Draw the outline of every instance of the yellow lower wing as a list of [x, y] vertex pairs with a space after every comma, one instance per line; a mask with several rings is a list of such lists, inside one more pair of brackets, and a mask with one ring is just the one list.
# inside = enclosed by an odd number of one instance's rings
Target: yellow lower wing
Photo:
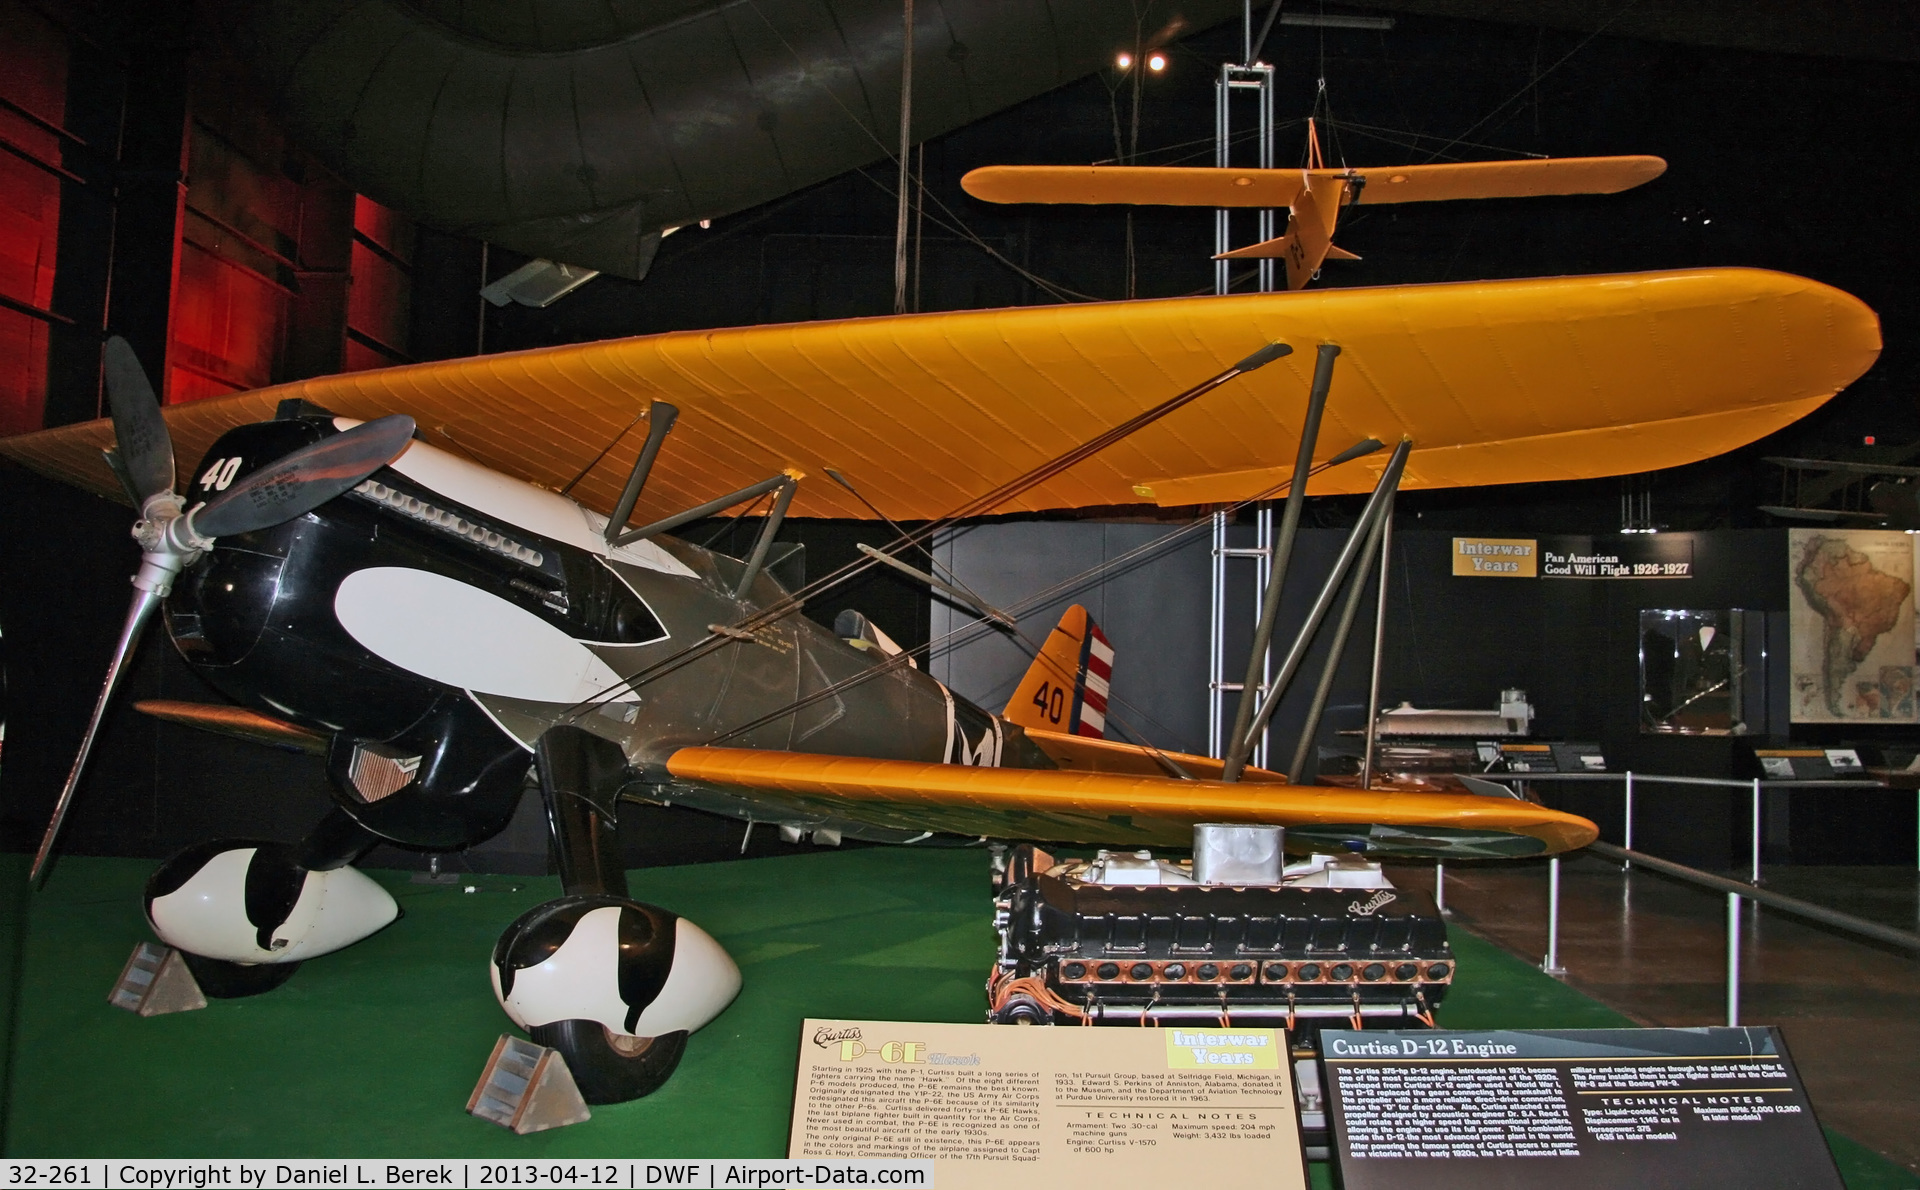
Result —
[[813, 813], [850, 818], [882, 827], [1088, 844], [1186, 847], [1197, 822], [1257, 822], [1286, 826], [1290, 851], [1353, 848], [1383, 856], [1512, 856], [1555, 853], [1582, 847], [1597, 837], [1597, 828], [1586, 819], [1514, 799], [1236, 783], [1069, 771], [991, 768], [748, 749], [689, 747], [671, 754], [666, 766], [675, 779], [712, 786]]
[[[513, 476], [556, 489], [587, 471], [572, 493], [590, 508], [610, 509], [646, 436], [634, 419], [656, 399], [682, 410], [634, 517], [640, 524], [794, 467], [816, 477], [835, 467], [893, 519], [936, 518], [1218, 372], [1272, 340], [1292, 345], [1293, 354], [1229, 384], [994, 510], [1001, 513], [1142, 503], [1178, 505], [1253, 498], [1289, 474], [1319, 342], [1342, 346], [1319, 443], [1322, 460], [1365, 438], [1416, 443], [1402, 486], [1409, 489], [1598, 477], [1666, 468], [1740, 447], [1807, 414], [1871, 366], [1881, 346], [1877, 318], [1856, 298], [1811, 280], [1760, 270], [1710, 269], [1681, 272], [1351, 289], [1007, 309], [683, 332], [357, 372], [167, 408], [183, 471], [228, 427], [272, 417], [278, 400], [300, 397], [347, 417], [410, 413], [428, 440]], [[0, 453], [115, 499], [120, 490], [98, 452], [112, 441], [108, 424], [95, 422], [6, 439]], [[793, 515], [866, 519], [873, 514], [835, 483], [802, 482]], [[1369, 491], [1386, 451], [1318, 476], [1314, 494]]]

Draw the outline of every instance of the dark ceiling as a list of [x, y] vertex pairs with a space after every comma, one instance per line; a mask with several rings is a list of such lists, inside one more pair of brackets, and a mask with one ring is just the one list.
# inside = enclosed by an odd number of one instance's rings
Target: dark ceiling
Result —
[[[1670, 162], [1663, 178], [1622, 195], [1357, 210], [1343, 221], [1339, 242], [1365, 259], [1328, 265], [1321, 285], [1370, 285], [1731, 265], [1771, 268], [1815, 278], [1857, 294], [1882, 316], [1887, 349], [1869, 374], [1809, 419], [1740, 452], [1649, 478], [1409, 495], [1414, 514], [1480, 530], [1595, 532], [1618, 528], [1622, 486], [1652, 485], [1655, 519], [1675, 529], [1774, 524], [1756, 506], [1777, 501], [1777, 473], [1759, 461], [1764, 454], [1896, 454], [1920, 439], [1920, 368], [1909, 347], [1920, 318], [1911, 280], [1920, 264], [1908, 224], [1910, 188], [1903, 168], [1920, 129], [1920, 74], [1907, 63], [1769, 52], [1401, 12], [1392, 30], [1280, 26], [1264, 54], [1278, 69], [1276, 153], [1282, 165], [1301, 159], [1304, 115], [1319, 110], [1330, 156], [1361, 164], [1542, 154], [1657, 153]], [[922, 308], [931, 310], [1210, 291], [1211, 215], [1202, 211], [995, 207], [966, 197], [958, 178], [981, 164], [1092, 162], [1116, 157], [1115, 132], [1129, 140], [1130, 91], [1107, 71], [930, 140], [925, 147], [926, 221], [915, 248]], [[861, 169], [669, 240], [645, 283], [600, 279], [549, 309], [489, 313], [488, 351], [684, 328], [888, 313], [891, 307], [894, 216], [891, 167]], [[1233, 20], [1173, 45], [1169, 69], [1142, 90], [1139, 144], [1145, 162], [1210, 162], [1217, 64], [1238, 56], [1240, 23]], [[463, 288], [441, 354], [471, 351], [470, 274], [448, 267]], [[1710, 6], [1692, 5], [1702, 19], [1675, 32], [1712, 28]], [[494, 276], [515, 262], [496, 251]]]
[[[1906, 62], [1920, 61], [1920, 21], [1914, 5], [1903, 0], [1509, 0], [1374, 0], [1369, 7], [1392, 12], [1473, 19], [1693, 45], [1778, 53]], [[1313, 11], [1313, 5], [1295, 5], [1291, 11]]]

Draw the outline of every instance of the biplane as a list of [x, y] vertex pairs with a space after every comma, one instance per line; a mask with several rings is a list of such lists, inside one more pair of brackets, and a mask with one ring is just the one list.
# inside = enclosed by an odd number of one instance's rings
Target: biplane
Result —
[[1909, 444], [1887, 461], [1770, 457], [1761, 460], [1781, 469], [1781, 494], [1778, 502], [1759, 505], [1760, 510], [1781, 519], [1828, 524], [1839, 523], [1913, 531], [1920, 528], [1920, 468], [1905, 462], [1920, 453], [1919, 444]]
[[[694, 1031], [726, 1007], [740, 976], [723, 949], [691, 921], [629, 899], [614, 834], [622, 798], [675, 804], [831, 836], [907, 844], [957, 837], [1181, 847], [1197, 822], [1282, 824], [1292, 846], [1415, 856], [1548, 854], [1582, 846], [1597, 834], [1588, 820], [1515, 799], [1296, 786], [1256, 768], [1228, 782], [1219, 762], [1104, 738], [1107, 669], [1095, 628], [1069, 616], [1010, 705], [996, 714], [942, 686], [851, 611], [830, 629], [797, 613], [839, 575], [810, 580], [774, 534], [783, 515], [885, 521], [883, 553], [904, 566], [930, 529], [974, 515], [1124, 504], [1193, 505], [1247, 500], [1288, 485], [1310, 390], [1340, 348], [1306, 494], [1378, 492], [1390, 468], [1407, 489], [1581, 478], [1672, 466], [1739, 446], [1802, 417], [1864, 372], [1880, 350], [1876, 316], [1847, 293], [1778, 272], [1716, 270], [963, 312], [676, 333], [339, 375], [161, 409], [132, 350], [110, 340], [106, 360], [113, 418], [0, 441], [0, 455], [138, 508], [142, 569], [97, 708], [35, 864], [43, 873], [123, 664], [157, 611], [176, 650], [232, 704], [161, 708], [175, 722], [306, 747], [324, 757], [335, 806], [297, 843], [209, 841], [165, 861], [147, 885], [147, 919], [212, 995], [253, 995], [394, 920], [393, 898], [351, 865], [378, 841], [452, 850], [501, 830], [534, 774], [547, 814], [564, 894], [508, 925], [491, 957], [495, 991], [511, 1019], [563, 1054], [590, 1102], [630, 1100], [660, 1085]], [[672, 537], [676, 527], [761, 496], [773, 505], [748, 557], [732, 558]], [[1343, 444], [1399, 442], [1390, 461]], [[199, 459], [180, 482], [175, 452]]]
[[1645, 155], [1526, 159], [1368, 167], [1326, 166], [1312, 120], [1308, 121], [1308, 162], [1299, 169], [1148, 166], [990, 166], [972, 170], [962, 178], [962, 188], [975, 198], [996, 203], [1177, 206], [1222, 209], [1289, 209], [1288, 225], [1281, 236], [1222, 252], [1213, 259], [1281, 259], [1285, 264], [1288, 289], [1300, 289], [1317, 277], [1324, 261], [1360, 259], [1332, 242], [1340, 214], [1344, 207], [1478, 199], [1616, 193], [1650, 182], [1666, 170], [1664, 159]]

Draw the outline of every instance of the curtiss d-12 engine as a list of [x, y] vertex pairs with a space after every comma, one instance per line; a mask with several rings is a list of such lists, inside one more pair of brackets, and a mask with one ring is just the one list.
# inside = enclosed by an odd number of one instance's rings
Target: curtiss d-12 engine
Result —
[[1000, 1023], [1137, 1025], [1179, 1021], [1285, 1026], [1298, 1043], [1311, 1041], [1323, 1023], [1342, 1028], [1432, 1026], [1431, 1012], [1453, 979], [1454, 963], [1441, 913], [1426, 893], [1392, 887], [1378, 865], [1354, 856], [1316, 856], [1284, 865], [1281, 827], [1232, 824], [1196, 825], [1193, 861], [1156, 860], [1149, 852], [1099, 852], [1095, 859], [1061, 861], [1027, 844], [1011, 852], [996, 901], [999, 958], [989, 982], [990, 1020]]

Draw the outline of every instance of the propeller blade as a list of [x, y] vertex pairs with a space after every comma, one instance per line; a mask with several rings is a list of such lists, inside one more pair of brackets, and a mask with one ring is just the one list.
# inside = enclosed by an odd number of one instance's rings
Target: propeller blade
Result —
[[292, 453], [256, 471], [189, 514], [194, 532], [213, 539], [266, 528], [294, 519], [349, 490], [404, 451], [416, 427], [412, 417], [391, 414]]
[[153, 388], [133, 349], [123, 337], [115, 336], [108, 339], [104, 349], [105, 382], [120, 457], [141, 501], [174, 490], [175, 464], [171, 439]]
[[105, 680], [76, 758], [60, 796], [30, 872], [29, 883], [36, 888], [42, 880], [102, 720], [124, 671], [124, 665], [137, 645], [145, 627], [160, 604], [162, 596], [146, 589], [136, 588], [133, 600], [110, 663]]

